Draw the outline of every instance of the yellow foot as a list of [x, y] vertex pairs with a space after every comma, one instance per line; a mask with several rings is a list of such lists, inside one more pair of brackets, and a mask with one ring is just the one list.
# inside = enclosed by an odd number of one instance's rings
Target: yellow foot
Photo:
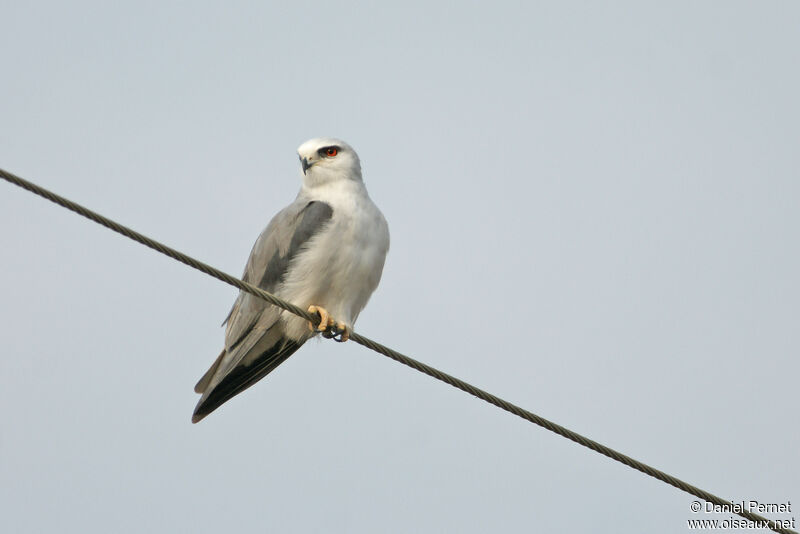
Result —
[[350, 336], [351, 330], [345, 323], [334, 320], [324, 308], [320, 306], [310, 305], [307, 311], [312, 314], [319, 314], [320, 318], [320, 323], [316, 326], [311, 322], [309, 322], [309, 329], [316, 332], [322, 332], [323, 337], [330, 339], [331, 338], [339, 342], [344, 342], [348, 340]]
[[315, 327], [313, 323], [309, 321], [309, 330], [323, 332], [328, 330], [335, 325], [335, 321], [330, 316], [326, 309], [325, 309], [320, 306], [310, 305], [307, 311], [312, 314], [319, 314], [320, 318], [320, 322], [318, 326]]

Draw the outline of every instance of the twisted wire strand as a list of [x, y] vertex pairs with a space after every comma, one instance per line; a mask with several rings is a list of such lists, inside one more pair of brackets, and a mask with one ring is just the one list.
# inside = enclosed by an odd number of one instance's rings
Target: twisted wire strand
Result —
[[[452, 386], [528, 421], [683, 491], [713, 504], [730, 507], [731, 502], [708, 492], [555, 423], [448, 374], [396, 351], [353, 331], [350, 336], [351, 340], [382, 355]], [[259, 288], [193, 258], [52, 192], [0, 168], [0, 177], [11, 183], [31, 192], [176, 260], [237, 288], [247, 292], [309, 321], [317, 322], [319, 317]], [[743, 509], [734, 513], [751, 521], [767, 525], [770, 530], [783, 534], [800, 534], [796, 531], [779, 527], [775, 522], [755, 513]]]

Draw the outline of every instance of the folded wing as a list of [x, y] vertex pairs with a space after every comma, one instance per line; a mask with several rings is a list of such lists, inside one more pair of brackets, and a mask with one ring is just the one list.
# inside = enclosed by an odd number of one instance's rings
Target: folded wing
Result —
[[[202, 394], [191, 420], [196, 423], [231, 398], [249, 387], [268, 374], [295, 352], [309, 338], [291, 339], [285, 336], [280, 318], [281, 310], [248, 293], [241, 291], [227, 319], [225, 347], [214, 363], [195, 386], [195, 391]], [[277, 214], [255, 242], [242, 279], [272, 293], [279, 293], [280, 286], [298, 253], [304, 250], [310, 239], [324, 228], [334, 215], [331, 206], [321, 201], [309, 201], [298, 198], [294, 203]]]

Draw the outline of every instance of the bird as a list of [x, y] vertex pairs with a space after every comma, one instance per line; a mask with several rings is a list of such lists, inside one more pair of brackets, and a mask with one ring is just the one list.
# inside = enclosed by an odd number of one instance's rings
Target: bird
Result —
[[215, 361], [194, 387], [201, 396], [192, 415], [192, 422], [197, 423], [226, 402], [266, 376], [298, 350], [307, 341], [318, 334], [344, 342], [349, 338], [356, 320], [380, 282], [390, 241], [388, 225], [384, 216], [368, 195], [362, 176], [360, 160], [354, 149], [342, 140], [325, 137], [307, 140], [297, 149], [302, 171], [302, 184], [295, 201], [276, 214], [254, 243], [242, 279], [319, 316], [319, 324], [313, 324], [241, 290], [223, 324], [226, 328], [224, 347]]

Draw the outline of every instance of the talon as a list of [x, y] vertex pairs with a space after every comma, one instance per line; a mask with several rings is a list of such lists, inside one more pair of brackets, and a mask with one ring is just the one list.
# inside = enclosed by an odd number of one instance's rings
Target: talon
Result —
[[350, 332], [351, 332], [349, 327], [343, 323], [337, 322], [335, 326], [337, 331], [336, 333], [339, 337], [338, 338], [334, 336], [335, 341], [340, 342], [344, 342], [348, 341], [350, 336]]
[[331, 328], [326, 330], [322, 332], [322, 336], [327, 339], [336, 338], [334, 337], [338, 334]]
[[312, 322], [309, 322], [309, 329], [313, 331], [325, 332], [330, 329], [330, 328], [335, 322], [330, 316], [328, 312], [323, 308], [319, 306], [311, 305], [307, 311], [312, 314], [319, 314], [320, 318], [319, 325], [315, 327]]
[[323, 337], [330, 339], [332, 338], [338, 342], [344, 342], [350, 339], [351, 329], [345, 323], [336, 321], [331, 317], [327, 310], [320, 306], [310, 305], [307, 311], [312, 314], [318, 314], [320, 317], [320, 323], [316, 326], [310, 320], [308, 324], [309, 329], [315, 332], [321, 332]]

